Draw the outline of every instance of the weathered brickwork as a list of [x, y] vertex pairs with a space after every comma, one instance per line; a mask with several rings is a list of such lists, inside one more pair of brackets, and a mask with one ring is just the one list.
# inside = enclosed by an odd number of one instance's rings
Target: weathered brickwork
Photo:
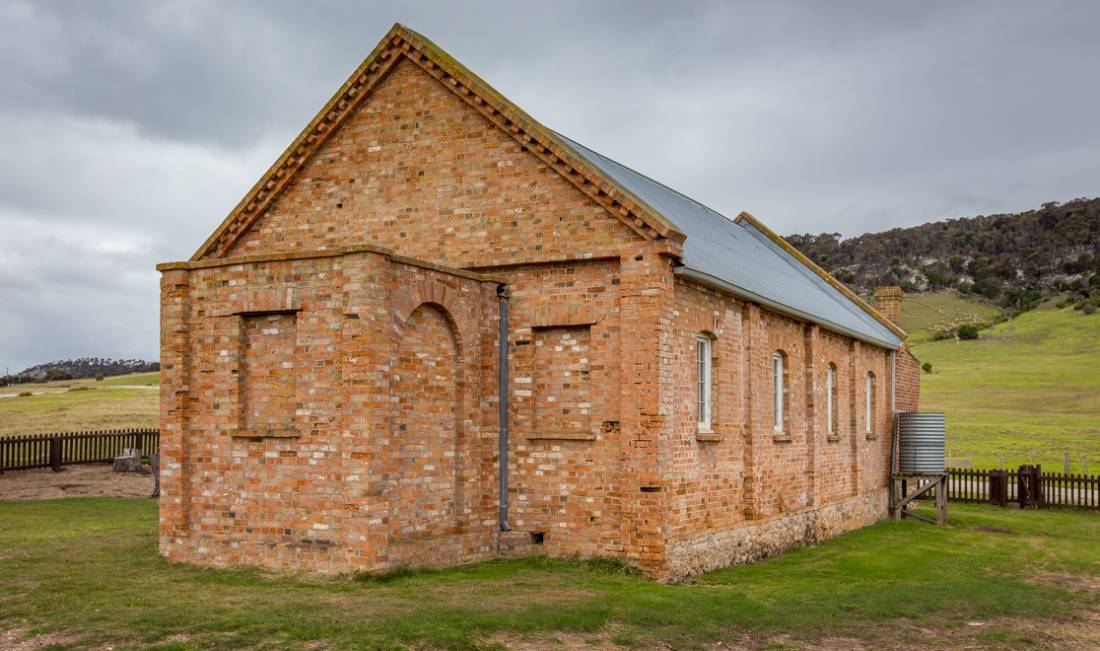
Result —
[[[336, 572], [467, 562], [499, 555], [532, 554], [621, 557], [663, 580], [775, 553], [793, 544], [815, 542], [884, 517], [893, 396], [900, 410], [917, 408], [919, 365], [907, 350], [892, 353], [678, 277], [678, 242], [663, 238], [624, 198], [571, 168], [500, 113], [501, 101], [471, 100], [469, 88], [438, 77], [440, 69], [394, 41], [391, 56], [365, 73], [371, 93], [325, 134], [325, 141], [289, 176], [258, 184], [264, 209], [238, 215], [193, 262], [162, 265], [162, 452], [161, 551], [171, 560]], [[509, 533], [499, 529], [499, 328], [502, 296], [507, 299]], [[711, 342], [711, 426], [698, 426], [698, 338]], [[776, 428], [772, 357], [779, 352], [784, 363], [782, 428]], [[866, 420], [866, 373], [874, 374], [872, 421]]]
[[495, 367], [494, 333], [480, 325], [497, 317], [496, 282], [405, 262], [381, 252], [360, 251], [316, 257], [165, 269], [162, 298], [162, 360], [166, 382], [162, 391], [162, 551], [171, 559], [217, 564], [245, 563], [333, 572], [414, 564], [452, 563], [491, 555], [495, 549], [495, 376], [482, 370]]
[[[677, 282], [675, 304], [668, 320], [673, 326], [664, 350], [663, 390], [671, 397], [665, 473], [668, 489], [668, 575], [677, 576], [760, 557], [795, 544], [815, 542], [884, 517], [891, 413], [888, 405], [889, 353], [687, 282]], [[712, 339], [713, 421], [709, 431], [698, 428], [696, 400], [696, 342], [701, 335]], [[772, 355], [782, 353], [785, 363], [783, 432], [776, 432]], [[865, 379], [868, 371], [876, 376], [872, 427], [866, 424]], [[828, 366], [833, 365], [833, 429], [829, 429]]]
[[634, 232], [553, 171], [413, 63], [401, 60], [374, 90], [370, 100], [339, 129], [278, 198], [265, 217], [242, 238], [230, 255], [288, 250], [307, 251], [343, 246], [350, 242], [367, 242], [387, 247], [405, 255], [459, 267], [467, 267], [619, 255], [623, 242], [635, 238]]
[[917, 411], [919, 403], [920, 391], [920, 362], [905, 345], [897, 354], [897, 399], [896, 410], [901, 411]]

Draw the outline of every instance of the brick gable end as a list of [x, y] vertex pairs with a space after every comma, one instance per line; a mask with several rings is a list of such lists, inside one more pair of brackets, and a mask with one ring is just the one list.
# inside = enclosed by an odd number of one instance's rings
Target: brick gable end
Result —
[[226, 252], [231, 256], [260, 252], [316, 250], [366, 242], [387, 247], [401, 254], [452, 266], [471, 267], [617, 255], [624, 246], [641, 239], [636, 233], [409, 60], [401, 60], [374, 88], [371, 95], [333, 134], [272, 203], [265, 215]]

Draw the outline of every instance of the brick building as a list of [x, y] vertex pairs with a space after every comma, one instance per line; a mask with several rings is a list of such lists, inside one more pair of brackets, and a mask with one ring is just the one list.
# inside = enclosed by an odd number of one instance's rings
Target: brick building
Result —
[[749, 215], [731, 220], [546, 128], [424, 38], [397, 25], [188, 262], [162, 264], [162, 449], [161, 552], [170, 559], [215, 565], [248, 564], [329, 572], [468, 562], [500, 555], [545, 554], [621, 557], [663, 580], [752, 559], [868, 524], [885, 516], [891, 413], [917, 408], [919, 373], [898, 326], [901, 292], [881, 291], [876, 312]]

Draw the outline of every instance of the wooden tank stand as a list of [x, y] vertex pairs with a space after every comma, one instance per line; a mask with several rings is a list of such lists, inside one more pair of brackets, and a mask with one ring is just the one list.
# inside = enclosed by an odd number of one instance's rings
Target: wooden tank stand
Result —
[[[892, 477], [891, 503], [890, 512], [892, 518], [899, 521], [904, 517], [908, 517], [932, 524], [945, 525], [947, 521], [947, 474], [928, 474], [894, 473]], [[935, 489], [936, 516], [935, 520], [910, 511], [908, 507], [914, 499], [929, 492], [931, 489]]]

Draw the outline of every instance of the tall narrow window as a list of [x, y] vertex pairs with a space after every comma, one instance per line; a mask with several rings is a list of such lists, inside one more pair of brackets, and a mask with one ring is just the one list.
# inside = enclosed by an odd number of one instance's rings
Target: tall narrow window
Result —
[[837, 368], [835, 364], [830, 363], [827, 368], [827, 384], [826, 388], [827, 400], [827, 430], [828, 434], [832, 435], [837, 433], [837, 425], [838, 421], [837, 414], [837, 381], [836, 374]]
[[774, 404], [774, 431], [777, 433], [783, 433], [785, 429], [785, 394], [785, 357], [782, 352], [777, 351], [773, 356], [773, 382]]
[[705, 336], [699, 336], [696, 341], [697, 359], [697, 421], [700, 429], [710, 429], [712, 422], [712, 410], [711, 397], [712, 393], [711, 360], [711, 340]]
[[874, 373], [868, 372], [865, 380], [866, 384], [865, 391], [865, 410], [866, 432], [869, 434], [874, 432], [875, 412], [875, 396]]

